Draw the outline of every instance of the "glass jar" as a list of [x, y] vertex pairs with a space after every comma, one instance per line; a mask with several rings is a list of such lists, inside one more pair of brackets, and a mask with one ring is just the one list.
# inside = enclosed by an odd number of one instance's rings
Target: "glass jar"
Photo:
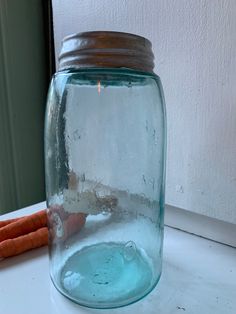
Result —
[[126, 305], [141, 299], [155, 287], [161, 275], [162, 259], [165, 174], [165, 108], [160, 78], [152, 72], [154, 65], [150, 42], [145, 38], [131, 34], [112, 32], [90, 32], [72, 35], [64, 39], [59, 60], [59, 72], [54, 75], [49, 89], [45, 128], [45, 156], [47, 200], [50, 237], [50, 274], [55, 287], [63, 294], [79, 304], [96, 308], [112, 308]]

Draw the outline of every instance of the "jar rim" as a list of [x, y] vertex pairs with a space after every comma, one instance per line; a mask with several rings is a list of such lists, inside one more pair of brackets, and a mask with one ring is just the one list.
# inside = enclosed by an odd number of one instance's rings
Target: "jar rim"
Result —
[[154, 64], [154, 55], [152, 51], [152, 45], [150, 41], [144, 37], [135, 34], [109, 31], [93, 31], [91, 32], [85, 32], [68, 35], [63, 39], [61, 51], [59, 57], [59, 70], [74, 68], [126, 68], [149, 72], [153, 72]]

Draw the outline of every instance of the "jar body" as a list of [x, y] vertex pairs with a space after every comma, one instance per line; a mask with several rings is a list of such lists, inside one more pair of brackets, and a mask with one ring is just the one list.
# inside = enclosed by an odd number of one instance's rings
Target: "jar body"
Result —
[[156, 75], [124, 69], [88, 69], [86, 70], [62, 71], [54, 76], [49, 90], [45, 128], [45, 158], [48, 217], [50, 232], [50, 272], [53, 283], [60, 292], [81, 305], [98, 308], [109, 308], [121, 306], [137, 301], [153, 289], [160, 277], [162, 260], [164, 202], [165, 170], [165, 111], [161, 83]]

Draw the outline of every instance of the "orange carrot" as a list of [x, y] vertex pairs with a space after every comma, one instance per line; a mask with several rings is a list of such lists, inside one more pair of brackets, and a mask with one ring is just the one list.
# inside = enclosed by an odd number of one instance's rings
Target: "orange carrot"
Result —
[[86, 220], [86, 215], [82, 213], [74, 213], [70, 215], [64, 223], [64, 228], [65, 232], [64, 233], [63, 240], [65, 240], [75, 233], [80, 231], [84, 225]]
[[56, 221], [52, 214], [49, 219], [49, 230], [50, 236], [53, 240], [54, 241], [64, 241], [68, 239], [69, 237], [82, 229], [85, 223], [87, 215], [83, 213], [71, 213], [73, 214], [68, 214], [68, 215], [67, 219], [63, 220], [62, 221], [59, 215], [56, 216]]
[[55, 213], [59, 215], [61, 219], [66, 220], [69, 214], [70, 213], [67, 213], [64, 209], [62, 205], [52, 205], [54, 206], [50, 206], [48, 210], [48, 213], [49, 217]]
[[46, 245], [48, 244], [48, 231], [47, 227], [43, 227], [35, 231], [25, 235], [23, 235], [13, 239], [9, 239], [4, 241], [0, 243], [0, 258], [4, 258], [17, 255], [26, 251]]
[[47, 226], [47, 217], [46, 210], [42, 210], [38, 212], [20, 219], [7, 225], [0, 228], [0, 242], [8, 239], [12, 239], [22, 235], [36, 230], [43, 227]]
[[0, 221], [0, 228], [9, 224], [13, 222], [17, 221], [22, 218], [26, 217], [24, 216], [16, 218], [15, 218], [2, 221]]

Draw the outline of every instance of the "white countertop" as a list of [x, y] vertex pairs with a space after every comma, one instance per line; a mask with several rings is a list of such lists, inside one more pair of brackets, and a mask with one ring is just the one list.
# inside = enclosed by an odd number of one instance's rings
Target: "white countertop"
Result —
[[[28, 252], [16, 257], [0, 261], [0, 314], [71, 314], [108, 313], [115, 314], [119, 313], [176, 314], [186, 313], [195, 314], [236, 314], [236, 249], [207, 240], [169, 227], [165, 227], [163, 273], [160, 281], [155, 290], [142, 300], [134, 304], [121, 308], [110, 310], [95, 310], [79, 306], [68, 300], [54, 288], [49, 277], [49, 269], [48, 251], [46, 247]], [[20, 216], [46, 207], [44, 202], [0, 217], [2, 219]]]

